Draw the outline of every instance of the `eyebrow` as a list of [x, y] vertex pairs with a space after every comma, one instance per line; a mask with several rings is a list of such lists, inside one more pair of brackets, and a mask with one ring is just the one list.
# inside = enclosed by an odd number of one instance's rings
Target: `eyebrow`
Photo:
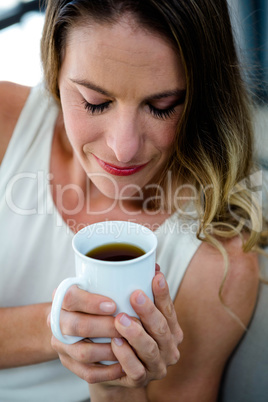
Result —
[[[178, 98], [185, 96], [186, 92], [186, 89], [173, 89], [175, 90], [170, 90], [153, 94], [145, 99], [146, 101], [149, 100], [156, 100], [166, 98], [173, 96], [180, 97]], [[89, 81], [85, 80], [76, 79], [70, 78], [72, 82], [85, 87], [89, 89], [93, 90], [99, 93], [108, 97], [114, 97], [113, 94], [97, 85]]]

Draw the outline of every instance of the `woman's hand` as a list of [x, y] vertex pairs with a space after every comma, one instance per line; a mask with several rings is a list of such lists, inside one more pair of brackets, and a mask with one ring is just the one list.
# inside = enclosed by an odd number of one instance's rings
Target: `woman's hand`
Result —
[[[115, 319], [112, 315], [116, 309], [116, 305], [107, 297], [91, 294], [75, 287], [70, 288], [65, 298], [61, 315], [61, 331], [66, 334], [90, 338], [99, 337], [107, 337], [112, 338], [112, 343], [102, 344], [92, 342], [88, 340], [84, 340], [72, 345], [67, 345], [60, 342], [52, 335], [52, 347], [56, 350], [63, 365], [90, 384], [101, 382], [103, 387], [144, 387], [152, 380], [163, 378], [166, 374], [168, 366], [176, 363], [179, 358], [178, 344], [182, 341], [182, 332], [178, 324], [174, 307], [169, 295], [168, 286], [163, 276], [157, 267], [157, 273], [153, 280], [153, 289], [155, 304], [142, 292], [138, 290], [131, 295], [131, 302], [132, 306], [139, 316], [141, 321], [120, 313]], [[98, 363], [99, 361], [119, 361], [112, 365], [103, 365]]]
[[[113, 353], [110, 343], [94, 343], [88, 338], [103, 337], [112, 338], [120, 335], [115, 328], [114, 322], [115, 318], [111, 315], [116, 312], [116, 304], [110, 299], [104, 296], [93, 294], [80, 289], [76, 286], [72, 286], [66, 293], [62, 306], [60, 318], [60, 326], [63, 334], [73, 335], [86, 338], [72, 345], [67, 345], [59, 341], [52, 335], [51, 342], [52, 348], [57, 352], [62, 364], [67, 368], [78, 376], [90, 383], [99, 382], [116, 379], [123, 375], [120, 364], [106, 365], [99, 364], [100, 361], [113, 361], [116, 363], [117, 360]], [[48, 317], [48, 324], [50, 327], [50, 314]]]
[[125, 314], [119, 314], [115, 320], [115, 327], [121, 336], [120, 338], [117, 337], [112, 340], [112, 349], [116, 357], [125, 373], [125, 376], [108, 385], [131, 387], [144, 387], [152, 380], [165, 378], [167, 371], [167, 367], [177, 363], [179, 359], [178, 345], [181, 343], [183, 336], [177, 320], [175, 309], [169, 295], [168, 286], [162, 273], [158, 273], [153, 280], [153, 291], [155, 299], [155, 304], [142, 292], [137, 290], [131, 296], [131, 304], [134, 309], [141, 319], [141, 323], [137, 320], [130, 317]]

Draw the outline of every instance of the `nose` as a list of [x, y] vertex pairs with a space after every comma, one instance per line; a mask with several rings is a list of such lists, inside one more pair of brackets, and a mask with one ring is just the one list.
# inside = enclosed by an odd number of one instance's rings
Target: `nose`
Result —
[[126, 111], [116, 114], [110, 123], [109, 128], [107, 134], [107, 139], [106, 141], [108, 146], [114, 153], [118, 161], [122, 163], [128, 163], [135, 159], [141, 148], [142, 143], [142, 139], [141, 130], [138, 117], [136, 113], [132, 112], [126, 110]]

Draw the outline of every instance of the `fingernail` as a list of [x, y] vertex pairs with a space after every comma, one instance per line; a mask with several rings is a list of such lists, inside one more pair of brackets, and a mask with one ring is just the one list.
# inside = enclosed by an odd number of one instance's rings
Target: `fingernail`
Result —
[[157, 263], [155, 266], [155, 270], [156, 272], [160, 272], [160, 267]]
[[122, 338], [113, 338], [114, 341], [117, 346], [122, 346], [123, 345], [123, 341]]
[[160, 280], [158, 282], [160, 288], [164, 288], [166, 283], [165, 279], [163, 275], [160, 276], [162, 276]]
[[126, 316], [128, 315], [123, 314], [120, 319], [120, 322], [123, 326], [128, 327], [131, 325], [131, 320]]
[[143, 293], [141, 292], [140, 292], [136, 299], [137, 304], [142, 305], [145, 303], [146, 299]]
[[100, 310], [107, 313], [114, 312], [114, 311], [116, 307], [115, 303], [111, 302], [101, 302], [99, 308], [100, 306]]

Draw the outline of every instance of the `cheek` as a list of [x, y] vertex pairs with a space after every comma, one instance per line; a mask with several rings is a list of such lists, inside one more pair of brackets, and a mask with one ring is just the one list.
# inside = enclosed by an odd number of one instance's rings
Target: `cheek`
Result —
[[171, 122], [169, 123], [168, 123], [159, 130], [158, 131], [156, 140], [157, 144], [156, 146], [163, 151], [169, 151], [172, 146], [173, 146], [176, 136], [177, 122]]
[[76, 105], [63, 105], [63, 110], [64, 122], [67, 135], [71, 143], [76, 144], [84, 144], [88, 142], [94, 141], [98, 136], [99, 130], [95, 126], [90, 120], [89, 116], [87, 116], [86, 112]]
[[87, 142], [87, 139], [89, 139], [89, 134], [93, 132], [92, 128], [92, 124], [90, 120], [90, 117], [85, 109], [80, 96], [75, 92], [75, 93], [71, 90], [67, 90], [63, 87], [61, 91], [61, 103], [65, 127], [67, 135], [71, 144], [76, 145]]

